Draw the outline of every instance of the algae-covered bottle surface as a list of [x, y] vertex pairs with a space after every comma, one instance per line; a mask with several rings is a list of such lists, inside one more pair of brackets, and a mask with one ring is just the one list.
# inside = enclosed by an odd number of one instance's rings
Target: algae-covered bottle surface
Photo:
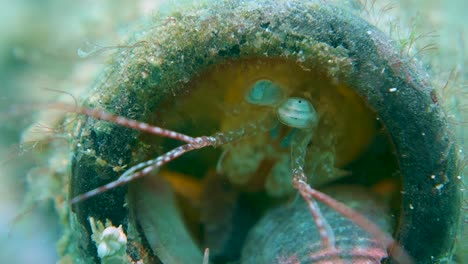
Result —
[[[457, 48], [446, 48], [446, 32], [443, 28], [437, 38], [428, 25], [439, 25], [431, 2], [418, 9], [431, 17], [425, 23], [407, 18], [416, 5], [404, 1], [394, 6], [384, 1], [339, 1], [300, 0], [132, 2], [121, 0], [118, 5], [106, 1], [88, 6], [50, 2], [48, 6], [17, 6], [19, 12], [37, 18], [41, 9], [54, 14], [45, 23], [24, 28], [36, 34], [8, 34], [3, 45], [6, 50], [2, 73], [8, 87], [2, 112], [5, 145], [14, 145], [4, 159], [12, 166], [4, 172], [8, 186], [26, 186], [19, 196], [24, 198], [23, 209], [17, 208], [8, 230], [13, 242], [6, 248], [5, 259], [20, 263], [38, 262], [16, 254], [15, 239], [27, 237], [36, 218], [42, 239], [51, 240], [38, 255], [42, 262], [76, 263], [462, 263], [468, 260], [466, 234], [467, 217], [464, 170], [464, 83], [466, 76], [462, 19], [445, 18], [453, 28], [460, 24]], [[58, 252], [55, 257], [41, 256], [53, 248]], [[455, 11], [451, 0], [441, 9]], [[42, 85], [40, 76], [49, 76]], [[47, 36], [58, 41], [51, 44]], [[4, 203], [11, 205], [13, 198]]]

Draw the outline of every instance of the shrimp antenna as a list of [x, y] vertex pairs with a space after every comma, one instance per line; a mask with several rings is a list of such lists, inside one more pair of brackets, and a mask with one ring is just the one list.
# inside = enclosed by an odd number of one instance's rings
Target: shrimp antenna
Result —
[[194, 138], [187, 135], [136, 121], [108, 113], [108, 112], [86, 108], [73, 109], [74, 112], [92, 117], [100, 120], [109, 121], [127, 127], [140, 130], [169, 138], [177, 139], [188, 143], [175, 148], [162, 155], [150, 160], [142, 162], [132, 167], [125, 172], [116, 180], [97, 188], [77, 196], [72, 199], [69, 203], [74, 204], [85, 200], [114, 188], [121, 186], [129, 182], [147, 175], [151, 172], [158, 170], [162, 166], [193, 150], [200, 149], [210, 146], [215, 147], [233, 142], [245, 137], [254, 135], [258, 132], [263, 132], [269, 130], [273, 124], [271, 116], [254, 123], [248, 123], [245, 127], [230, 131], [221, 133], [217, 133], [211, 136], [202, 136]]

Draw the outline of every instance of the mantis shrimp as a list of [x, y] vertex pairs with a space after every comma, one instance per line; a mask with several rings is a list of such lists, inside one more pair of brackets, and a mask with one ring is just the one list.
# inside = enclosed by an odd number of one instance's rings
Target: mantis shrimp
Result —
[[[278, 84], [268, 79], [260, 79], [253, 83], [245, 95], [244, 101], [262, 113], [258, 119], [237, 128], [207, 136], [193, 137], [160, 127], [122, 117], [100, 110], [85, 108], [74, 109], [73, 111], [82, 114], [101, 120], [109, 121], [122, 126], [177, 140], [185, 143], [155, 158], [140, 163], [128, 169], [117, 179], [105, 185], [76, 196], [71, 200], [71, 204], [76, 204], [95, 196], [138, 179], [158, 170], [164, 165], [180, 157], [189, 152], [209, 147], [215, 147], [227, 146], [240, 140], [264, 133], [274, 134], [281, 126], [289, 131], [281, 141], [282, 145], [290, 148], [290, 179], [292, 187], [297, 190], [306, 203], [321, 239], [321, 250], [318, 254], [337, 261], [341, 259], [342, 252], [336, 246], [334, 231], [322, 213], [317, 201], [325, 204], [343, 216], [349, 219], [372, 236], [380, 247], [389, 251], [390, 255], [402, 263], [412, 263], [411, 259], [398, 245], [391, 236], [383, 231], [375, 224], [359, 213], [329, 196], [311, 187], [310, 180], [304, 169], [307, 150], [319, 123], [320, 117], [314, 106], [308, 99], [294, 96], [287, 96], [285, 90]], [[379, 262], [386, 255], [381, 252], [377, 253], [369, 251], [363, 258], [369, 261]], [[222, 170], [223, 157], [221, 157], [218, 165]]]

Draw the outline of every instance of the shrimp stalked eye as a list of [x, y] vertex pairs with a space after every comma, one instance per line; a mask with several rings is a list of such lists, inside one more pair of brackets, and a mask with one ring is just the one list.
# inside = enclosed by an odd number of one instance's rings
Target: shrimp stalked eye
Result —
[[284, 92], [282, 88], [277, 84], [269, 80], [263, 79], [256, 82], [248, 92], [246, 96], [245, 95], [245, 100], [249, 103], [254, 105], [265, 106], [274, 106], [278, 104], [283, 100], [284, 96]]
[[311, 103], [307, 100], [302, 98], [291, 97], [286, 100], [278, 107], [277, 114], [280, 121], [284, 124], [291, 127], [303, 129], [307, 128], [311, 128], [317, 125], [318, 121], [317, 113], [315, 109]]

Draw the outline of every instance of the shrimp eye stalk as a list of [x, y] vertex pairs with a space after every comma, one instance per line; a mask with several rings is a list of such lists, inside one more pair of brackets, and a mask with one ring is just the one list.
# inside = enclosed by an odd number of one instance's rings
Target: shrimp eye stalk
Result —
[[253, 105], [264, 106], [274, 106], [279, 104], [284, 98], [284, 92], [282, 88], [278, 84], [267, 79], [263, 79], [258, 81], [253, 85], [245, 96], [245, 100], [249, 103]]
[[307, 100], [302, 98], [292, 97], [281, 103], [277, 110], [277, 113], [279, 121], [288, 126], [301, 129], [308, 129], [312, 128], [316, 126], [318, 122], [318, 115], [315, 109], [311, 103]]

